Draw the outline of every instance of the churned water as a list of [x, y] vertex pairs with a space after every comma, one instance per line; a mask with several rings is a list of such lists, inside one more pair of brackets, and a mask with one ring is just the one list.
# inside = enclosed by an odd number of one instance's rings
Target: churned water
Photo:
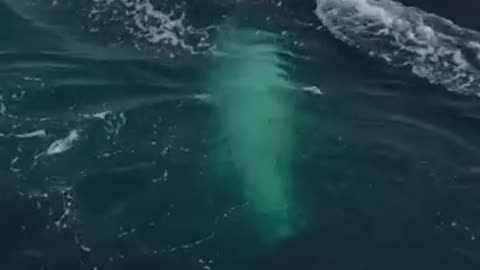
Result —
[[139, 0], [0, 0], [0, 270], [38, 270], [263, 269], [361, 270], [408, 269], [477, 269], [480, 265], [480, 142], [480, 24], [476, 18], [477, 5], [470, 1], [314, 0], [205, 0], [201, 1]]

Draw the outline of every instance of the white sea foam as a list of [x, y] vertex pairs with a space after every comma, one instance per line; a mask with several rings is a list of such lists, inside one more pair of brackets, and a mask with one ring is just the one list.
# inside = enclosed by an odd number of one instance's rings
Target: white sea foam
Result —
[[306, 86], [302, 88], [302, 90], [316, 95], [323, 95], [324, 93], [321, 89], [316, 86]]
[[112, 113], [111, 111], [107, 110], [102, 112], [90, 114], [81, 114], [82, 117], [89, 119], [96, 118], [104, 120], [107, 115]]
[[480, 94], [480, 73], [478, 69], [480, 58], [480, 33], [457, 26], [451, 21], [433, 14], [389, 0], [317, 0], [316, 15], [334, 36], [352, 46], [368, 51], [370, 55], [382, 58], [391, 64], [398, 66], [408, 66], [417, 75], [424, 78], [433, 83], [442, 85], [450, 90], [467, 94]]
[[[182, 8], [181, 4], [167, 8], [159, 7], [157, 3], [153, 4], [150, 0], [95, 0], [94, 5], [90, 13], [90, 17], [100, 21], [106, 19], [101, 16], [115, 9], [115, 15], [122, 18], [121, 22], [126, 28], [129, 33], [141, 40], [145, 40], [150, 43], [158, 45], [159, 50], [165, 46], [170, 49], [174, 48], [193, 53], [197, 53], [206, 48], [208, 49], [213, 46], [208, 42], [209, 38], [208, 29], [197, 28], [187, 22], [186, 15]], [[97, 28], [93, 30], [99, 31]]]
[[47, 155], [52, 155], [59, 154], [68, 150], [73, 146], [73, 143], [79, 139], [79, 135], [77, 130], [72, 130], [67, 137], [54, 141], [49, 147], [46, 152]]
[[46, 135], [46, 134], [45, 130], [41, 129], [43, 130], [38, 130], [27, 133], [17, 134], [13, 135], [17, 138], [23, 138], [40, 137], [45, 137]]

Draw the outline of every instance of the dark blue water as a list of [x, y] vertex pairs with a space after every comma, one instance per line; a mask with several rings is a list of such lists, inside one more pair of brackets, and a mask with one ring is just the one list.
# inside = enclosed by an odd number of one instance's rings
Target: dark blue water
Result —
[[[249, 1], [225, 1], [83, 0], [0, 0], [0, 249], [0, 270], [97, 269], [343, 269], [478, 269], [480, 262], [480, 199], [480, 144], [478, 140], [480, 119], [480, 34], [474, 6], [466, 1], [421, 2], [401, 1], [413, 9], [389, 0]], [[266, 96], [250, 90], [271, 83], [279, 94]], [[271, 204], [286, 203], [291, 211], [286, 219]], [[276, 230], [290, 223], [289, 233], [278, 235]], [[243, 94], [229, 95], [228, 88], [244, 90]], [[270, 180], [248, 177], [275, 174]], [[272, 68], [272, 54], [281, 60]], [[229, 34], [233, 27], [243, 34]], [[257, 31], [270, 34], [258, 38]]]

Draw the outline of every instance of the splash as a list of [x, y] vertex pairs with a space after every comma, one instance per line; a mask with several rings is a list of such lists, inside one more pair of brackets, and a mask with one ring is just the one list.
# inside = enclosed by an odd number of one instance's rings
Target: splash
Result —
[[442, 85], [448, 90], [460, 93], [479, 96], [480, 76], [478, 70], [480, 57], [480, 33], [469, 29], [463, 28], [444, 18], [428, 13], [416, 8], [404, 6], [396, 1], [386, 0], [316, 0], [317, 5], [315, 13], [325, 26], [336, 38], [362, 50], [366, 50], [372, 56], [378, 57], [395, 66], [401, 66], [410, 67], [413, 73], [435, 84]]
[[292, 129], [293, 105], [290, 91], [284, 91], [293, 88], [282, 68], [283, 62], [278, 56], [279, 48], [274, 44], [272, 35], [263, 32], [242, 30], [231, 28], [218, 38], [221, 50], [219, 67], [210, 73], [209, 87], [219, 102], [221, 134], [228, 139], [221, 152], [229, 153], [234, 165], [232, 169], [240, 179], [240, 185], [253, 211], [252, 218], [263, 238], [269, 242], [291, 235], [295, 228], [294, 211], [292, 203], [292, 173], [288, 159], [294, 148], [294, 133]]

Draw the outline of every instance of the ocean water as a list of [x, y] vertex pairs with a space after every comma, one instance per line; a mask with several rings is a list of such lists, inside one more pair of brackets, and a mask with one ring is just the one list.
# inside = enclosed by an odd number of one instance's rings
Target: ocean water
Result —
[[477, 269], [480, 265], [480, 78], [480, 25], [472, 1], [316, 0], [186, 0], [0, 0], [0, 270], [124, 270], [325, 269], [346, 270], [421, 269]]

